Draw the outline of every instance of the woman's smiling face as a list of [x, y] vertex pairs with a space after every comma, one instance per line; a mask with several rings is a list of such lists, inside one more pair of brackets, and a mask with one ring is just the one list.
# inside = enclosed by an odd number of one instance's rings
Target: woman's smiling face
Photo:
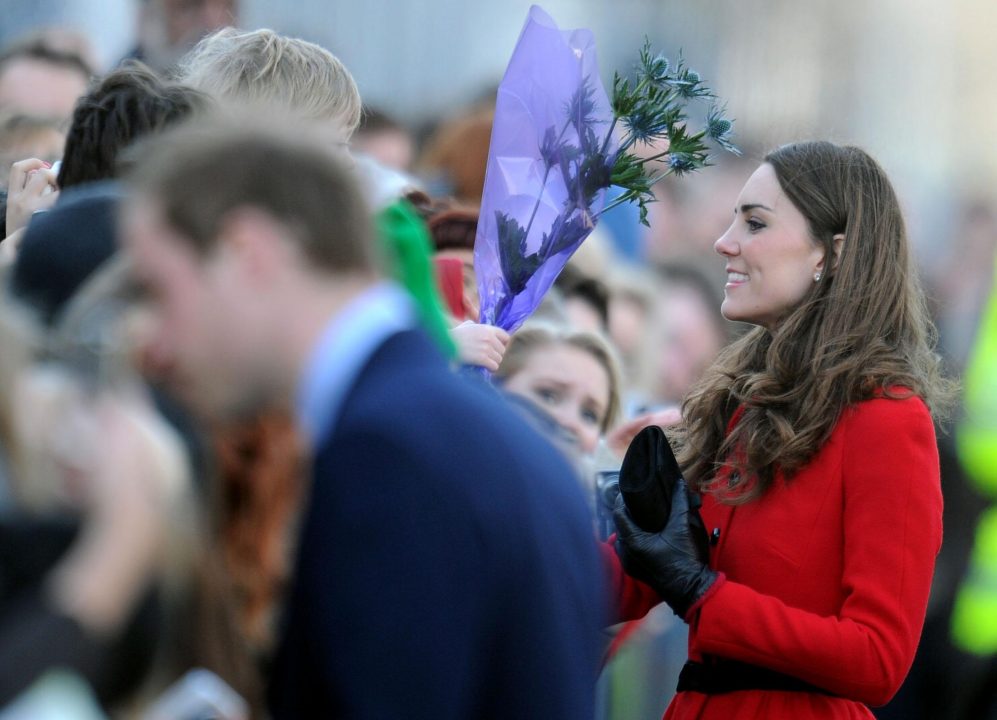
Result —
[[772, 330], [801, 302], [815, 282], [814, 275], [824, 270], [824, 251], [811, 237], [806, 219], [782, 190], [773, 167], [767, 163], [761, 165], [747, 181], [737, 201], [733, 223], [714, 245], [715, 250], [726, 258], [727, 282], [721, 312], [729, 320], [748, 322]]

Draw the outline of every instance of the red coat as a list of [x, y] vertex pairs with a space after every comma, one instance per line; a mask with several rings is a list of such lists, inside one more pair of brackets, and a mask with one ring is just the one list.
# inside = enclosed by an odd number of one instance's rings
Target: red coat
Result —
[[[739, 506], [724, 505], [706, 496], [701, 513], [708, 532], [720, 528], [719, 542], [711, 550], [711, 565], [725, 576], [690, 618], [690, 657], [716, 656], [750, 663], [794, 676], [834, 694], [776, 691], [746, 691], [710, 696], [694, 692], [678, 693], [665, 714], [666, 720], [829, 719], [874, 718], [866, 705], [884, 705], [898, 690], [912, 663], [923, 624], [936, 555], [940, 547], [942, 508], [938, 458], [932, 421], [921, 399], [871, 399], [845, 411], [827, 443], [788, 484], [780, 476], [762, 499]], [[604, 548], [622, 620], [642, 616], [660, 600], [647, 586], [625, 575], [610, 545]]]

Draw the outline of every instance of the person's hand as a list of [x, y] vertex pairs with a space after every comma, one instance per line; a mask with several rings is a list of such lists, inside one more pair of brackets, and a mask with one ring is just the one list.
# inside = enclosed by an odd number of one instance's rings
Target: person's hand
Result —
[[19, 248], [24, 232], [24, 227], [10, 234], [0, 242], [0, 268], [6, 267], [12, 265], [16, 259]]
[[86, 451], [77, 444], [75, 453], [67, 453], [61, 464], [67, 472], [77, 474], [79, 498], [87, 513], [83, 532], [51, 576], [50, 591], [60, 609], [97, 634], [112, 633], [119, 627], [158, 567], [173, 510], [187, 482], [187, 463], [178, 435], [161, 420], [146, 398], [135, 391], [107, 391], [96, 399], [96, 407], [80, 407], [81, 416], [73, 420], [79, 434], [76, 438], [91, 445]]
[[679, 479], [672, 488], [671, 511], [666, 527], [659, 533], [648, 533], [638, 528], [627, 511], [622, 496], [618, 497], [614, 512], [614, 519], [617, 529], [616, 551], [626, 572], [652, 587], [680, 617], [686, 618], [688, 612], [711, 588], [720, 576], [708, 566], [708, 540], [697, 510], [690, 503], [690, 496], [685, 480]]
[[492, 372], [497, 371], [501, 363], [510, 339], [510, 335], [500, 328], [489, 325], [475, 323], [468, 321], [451, 329], [451, 333], [457, 347], [459, 360], [464, 364], [480, 366]]
[[[181, 439], [159, 414], [142, 388], [123, 387], [101, 391], [90, 412], [94, 413], [96, 435], [89, 489], [85, 501], [93, 512], [118, 515], [120, 502], [140, 502], [157, 512], [172, 504], [185, 487], [187, 478], [187, 461]], [[121, 497], [131, 492], [131, 499]]]
[[656, 425], [664, 429], [681, 423], [681, 410], [677, 407], [672, 407], [652, 413], [648, 413], [637, 417], [618, 426], [606, 435], [606, 443], [610, 450], [621, 459], [626, 453], [627, 449], [637, 434], [646, 427]]
[[50, 208], [58, 197], [57, 176], [48, 162], [33, 158], [13, 163], [11, 167], [9, 178], [6, 223], [6, 229], [8, 237], [27, 225], [33, 213]]

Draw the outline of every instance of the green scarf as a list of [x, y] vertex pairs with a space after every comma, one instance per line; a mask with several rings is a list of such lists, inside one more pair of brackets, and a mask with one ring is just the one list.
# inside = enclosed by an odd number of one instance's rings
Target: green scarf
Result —
[[431, 258], [431, 243], [427, 228], [408, 201], [401, 198], [381, 210], [376, 217], [376, 226], [390, 275], [409, 292], [415, 302], [421, 324], [448, 358], [454, 358], [456, 350], [444, 318], [444, 313], [435, 278], [435, 273]]

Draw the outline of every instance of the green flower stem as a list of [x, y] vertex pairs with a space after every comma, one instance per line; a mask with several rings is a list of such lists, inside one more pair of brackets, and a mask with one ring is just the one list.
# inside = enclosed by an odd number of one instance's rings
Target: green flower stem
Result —
[[547, 179], [553, 166], [548, 164], [541, 185], [541, 189], [533, 209], [529, 220], [525, 230], [524, 242], [528, 240], [529, 234], [531, 228], [538, 210], [543, 194], [543, 190], [546, 186]]
[[598, 213], [593, 217], [597, 218], [601, 217], [603, 214], [616, 207], [626, 202], [630, 202], [630, 198], [624, 197], [626, 196], [621, 196], [606, 206]]
[[[528, 241], [529, 233], [533, 223], [543, 196], [543, 189], [545, 188], [552, 166], [549, 162], [545, 161], [545, 173], [541, 184], [541, 188], [536, 201], [529, 220], [525, 230], [524, 241]], [[560, 142], [571, 123], [571, 117], [566, 122], [555, 142], [555, 144]]]
[[[593, 217], [597, 218], [600, 217], [605, 213], [614, 208], [625, 203], [633, 201], [629, 196], [625, 193], [614, 200], [607, 205], [598, 213]], [[647, 185], [650, 188], [663, 179], [673, 173], [673, 169], [669, 169], [648, 180]]]
[[648, 182], [648, 186], [651, 187], [657, 183], [673, 173], [673, 169], [669, 167], [669, 169], [656, 176], [652, 177]]
[[593, 217], [597, 218], [600, 217], [605, 213], [624, 203], [631, 202], [632, 198], [627, 197], [626, 193], [613, 201]]
[[611, 125], [604, 141], [600, 152], [603, 156], [607, 152], [609, 143], [610, 143], [614, 131], [619, 119], [614, 112], [614, 117]]
[[644, 158], [640, 161], [642, 165], [646, 163], [654, 161], [663, 158], [669, 154], [670, 150], [667, 150], [662, 152], [655, 155]]

